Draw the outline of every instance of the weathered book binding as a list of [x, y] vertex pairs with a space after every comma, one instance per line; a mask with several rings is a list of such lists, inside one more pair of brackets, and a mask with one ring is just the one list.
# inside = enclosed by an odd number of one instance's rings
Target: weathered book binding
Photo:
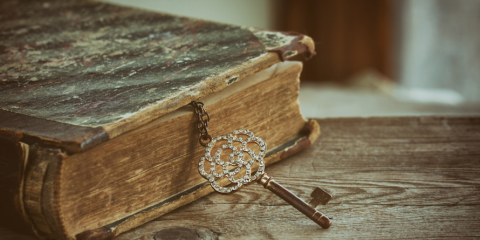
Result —
[[[4, 23], [1, 29], [0, 76], [0, 195], [1, 224], [24, 230], [29, 229], [42, 238], [71, 239], [101, 239], [111, 237], [137, 226], [212, 192], [208, 184], [194, 171], [199, 152], [193, 118], [181, 108], [193, 100], [205, 99], [224, 90], [224, 97], [210, 102], [218, 124], [212, 131], [228, 131], [232, 126], [249, 128], [264, 135], [269, 146], [275, 146], [268, 153], [267, 164], [277, 161], [306, 147], [319, 136], [319, 128], [315, 121], [305, 122], [299, 111], [296, 99], [298, 92], [298, 81], [301, 65], [293, 65], [268, 77], [265, 81], [233, 93], [228, 90], [238, 88], [250, 76], [279, 62], [302, 53], [309, 57], [314, 54], [313, 40], [301, 34], [274, 32], [205, 21], [90, 1], [1, 1], [0, 6], [0, 18]], [[284, 131], [274, 132], [272, 126], [289, 126]], [[169, 179], [189, 173], [175, 182]]]

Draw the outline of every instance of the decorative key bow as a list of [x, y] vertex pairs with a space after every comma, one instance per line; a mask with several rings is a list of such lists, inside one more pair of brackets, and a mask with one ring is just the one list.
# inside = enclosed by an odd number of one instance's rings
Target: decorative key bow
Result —
[[[234, 191], [247, 184], [260, 178], [264, 172], [264, 158], [266, 150], [266, 143], [260, 138], [255, 136], [251, 131], [243, 129], [239, 129], [227, 135], [217, 137], [212, 139], [205, 149], [205, 156], [200, 159], [199, 166], [199, 171], [202, 176], [207, 179], [215, 190], [222, 193], [228, 193]], [[222, 187], [217, 184], [215, 180], [216, 176], [218, 178], [227, 178], [235, 186], [226, 187]], [[259, 149], [258, 153], [246, 146], [251, 143], [258, 145]], [[252, 177], [252, 167], [258, 162], [258, 169]], [[222, 159], [223, 152], [229, 150], [228, 159]], [[219, 146], [212, 157], [212, 152], [218, 144]], [[233, 146], [237, 143], [242, 146]]]

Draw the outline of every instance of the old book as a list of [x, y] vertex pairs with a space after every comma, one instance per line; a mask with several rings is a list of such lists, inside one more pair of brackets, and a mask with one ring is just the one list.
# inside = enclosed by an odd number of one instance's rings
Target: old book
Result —
[[41, 238], [70, 239], [104, 239], [114, 236], [162, 215], [213, 191], [208, 183], [198, 172], [198, 161], [204, 150], [199, 144], [193, 109], [186, 105], [193, 100], [203, 101], [212, 119], [209, 128], [213, 135], [222, 135], [239, 128], [250, 129], [263, 138], [269, 146], [265, 163], [270, 164], [305, 148], [318, 137], [320, 127], [313, 121], [306, 121], [300, 113], [297, 101], [301, 64], [296, 62], [278, 63], [302, 53], [310, 57], [313, 53], [313, 40], [301, 34], [274, 32], [210, 22], [89, 1], [3, 1], [0, 5], [0, 18], [9, 22], [1, 28], [0, 103], [0, 200], [1, 224], [13, 228], [31, 231]]

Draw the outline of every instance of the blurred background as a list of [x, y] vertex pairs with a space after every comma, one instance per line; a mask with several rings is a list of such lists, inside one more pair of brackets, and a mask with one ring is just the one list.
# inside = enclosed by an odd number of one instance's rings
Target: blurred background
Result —
[[480, 115], [480, 0], [320, 0], [165, 0], [107, 0], [113, 3], [204, 19], [240, 25], [252, 26], [271, 30], [294, 31], [311, 36], [315, 41], [317, 55], [305, 63], [301, 79], [300, 101], [303, 114], [308, 117], [398, 116], [413, 115]]

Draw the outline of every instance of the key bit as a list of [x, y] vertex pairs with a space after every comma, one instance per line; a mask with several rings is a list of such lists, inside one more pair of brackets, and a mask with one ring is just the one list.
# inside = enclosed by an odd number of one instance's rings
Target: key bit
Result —
[[[304, 201], [273, 180], [273, 178], [268, 176], [265, 172], [257, 182], [262, 185], [267, 189], [271, 191], [278, 196], [290, 204], [294, 207], [312, 220], [323, 228], [326, 229], [330, 227], [332, 223], [330, 219], [322, 213], [318, 211], [314, 208], [309, 205]], [[327, 201], [331, 199], [331, 195], [327, 194], [330, 197]], [[326, 193], [319, 188], [322, 192]]]
[[314, 189], [315, 190], [311, 193], [311, 197], [313, 197], [313, 199], [308, 203], [314, 208], [316, 208], [319, 204], [326, 205], [331, 199], [333, 197], [322, 189], [318, 187]]

